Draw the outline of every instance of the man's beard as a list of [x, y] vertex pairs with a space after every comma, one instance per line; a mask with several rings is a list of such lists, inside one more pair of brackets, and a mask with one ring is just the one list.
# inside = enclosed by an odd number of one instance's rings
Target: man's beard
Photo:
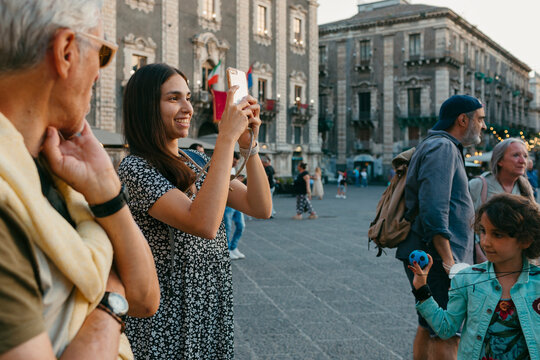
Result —
[[476, 145], [480, 143], [481, 141], [481, 131], [479, 131], [475, 135], [475, 130], [472, 121], [471, 122], [470, 120], [469, 125], [463, 138], [461, 142], [463, 146], [467, 146]]

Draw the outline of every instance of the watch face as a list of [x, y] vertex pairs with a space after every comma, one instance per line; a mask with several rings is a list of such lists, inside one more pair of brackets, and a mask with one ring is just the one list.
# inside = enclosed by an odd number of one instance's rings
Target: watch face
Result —
[[117, 315], [122, 316], [126, 315], [128, 311], [129, 308], [127, 300], [122, 296], [116, 293], [109, 293], [108, 300], [108, 302], [110, 306]]

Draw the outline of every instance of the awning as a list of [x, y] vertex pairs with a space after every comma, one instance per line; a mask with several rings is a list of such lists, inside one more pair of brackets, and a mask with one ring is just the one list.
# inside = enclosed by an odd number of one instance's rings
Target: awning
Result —
[[374, 162], [375, 160], [372, 155], [366, 154], [361, 154], [354, 157], [353, 162]]

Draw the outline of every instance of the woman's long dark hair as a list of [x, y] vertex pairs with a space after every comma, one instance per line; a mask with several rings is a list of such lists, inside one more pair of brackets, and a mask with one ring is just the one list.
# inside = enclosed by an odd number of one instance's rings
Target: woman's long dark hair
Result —
[[123, 102], [123, 113], [124, 135], [130, 149], [130, 153], [144, 158], [156, 168], [161, 174], [182, 191], [186, 190], [195, 179], [195, 175], [187, 165], [177, 156], [171, 154], [167, 147], [166, 131], [162, 119], [160, 111], [161, 87], [172, 75], [179, 74], [187, 81], [186, 76], [179, 70], [166, 64], [150, 64], [140, 68], [130, 78], [125, 88]]

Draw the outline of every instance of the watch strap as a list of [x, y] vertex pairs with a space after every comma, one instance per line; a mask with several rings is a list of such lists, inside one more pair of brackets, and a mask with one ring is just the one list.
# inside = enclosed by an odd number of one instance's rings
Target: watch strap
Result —
[[129, 201], [129, 197], [124, 185], [122, 183], [121, 189], [118, 195], [112, 199], [104, 203], [95, 205], [89, 205], [90, 209], [96, 218], [100, 218], [109, 216], [114, 214], [124, 207], [127, 203]]
[[97, 307], [98, 308], [106, 312], [116, 320], [121, 326], [121, 332], [122, 334], [125, 330], [125, 323], [123, 319], [112, 311], [108, 306], [103, 303], [99, 303]]
[[412, 292], [417, 302], [421, 302], [427, 300], [428, 298], [432, 296], [429, 286], [427, 284], [417, 289], [413, 288]]

